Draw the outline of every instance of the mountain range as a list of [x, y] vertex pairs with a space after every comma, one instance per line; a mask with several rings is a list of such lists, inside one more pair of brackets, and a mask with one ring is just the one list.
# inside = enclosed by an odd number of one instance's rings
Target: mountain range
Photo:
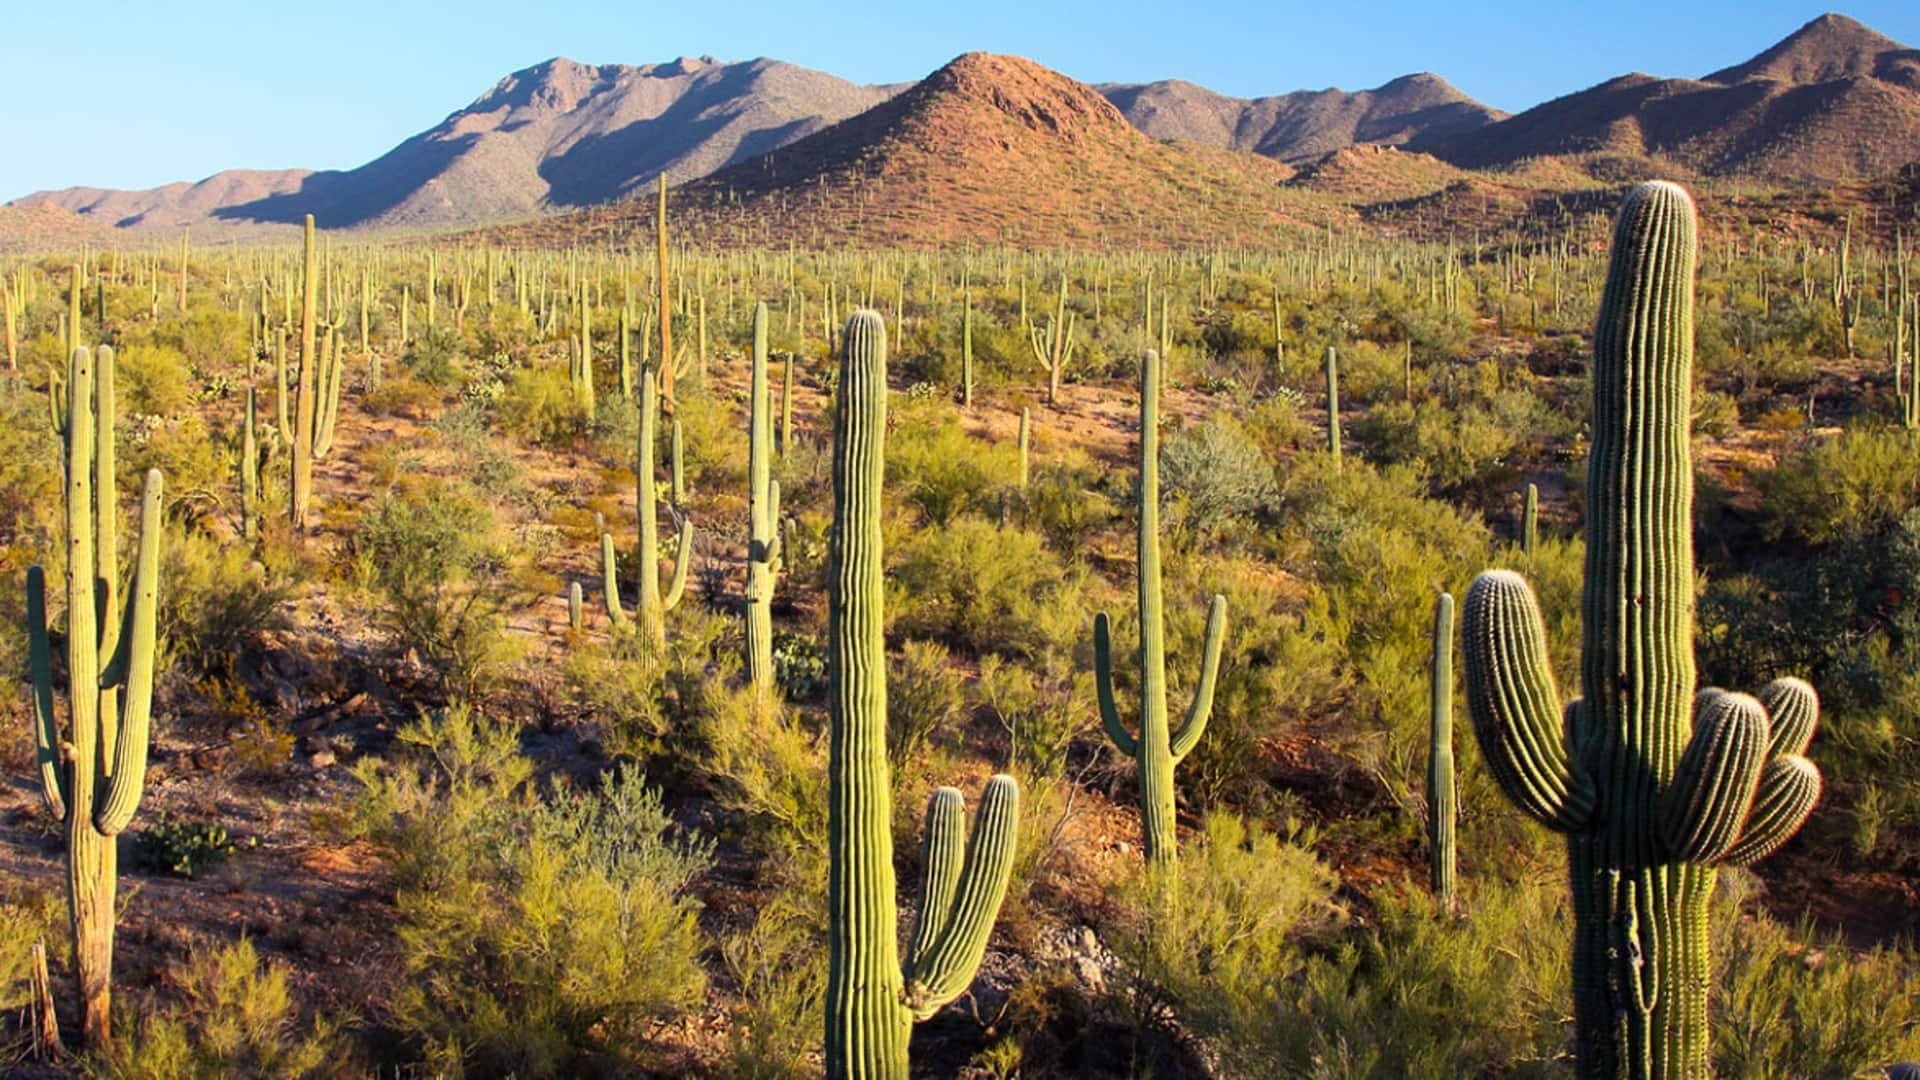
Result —
[[[1087, 86], [1023, 59], [970, 53], [916, 84], [865, 86], [776, 60], [721, 63], [705, 57], [649, 66], [585, 65], [558, 58], [509, 75], [468, 106], [367, 164], [346, 171], [234, 171], [141, 192], [74, 188], [16, 199], [46, 229], [66, 210], [95, 228], [169, 229], [291, 223], [310, 212], [323, 227], [456, 228], [557, 215], [605, 226], [649, 212], [620, 204], [662, 174], [681, 189], [675, 200], [709, 235], [767, 239], [850, 233], [874, 242], [1021, 238], [1022, 242], [1070, 242], [1164, 230], [1169, 237], [1255, 236], [1305, 212], [1309, 193], [1354, 205], [1340, 178], [1366, 177], [1371, 190], [1436, 184], [1540, 187], [1542, 175], [1596, 183], [1654, 172], [1690, 181], [1725, 176], [1789, 185], [1885, 176], [1920, 158], [1920, 53], [1841, 15], [1824, 15], [1749, 61], [1694, 80], [1632, 73], [1510, 116], [1474, 101], [1434, 74], [1410, 74], [1368, 91], [1319, 90], [1240, 100], [1183, 81]], [[858, 215], [859, 227], [787, 219], [797, 205]], [[1352, 154], [1382, 145], [1401, 148], [1396, 158]], [[1197, 223], [1194, 205], [1220, 216]]]

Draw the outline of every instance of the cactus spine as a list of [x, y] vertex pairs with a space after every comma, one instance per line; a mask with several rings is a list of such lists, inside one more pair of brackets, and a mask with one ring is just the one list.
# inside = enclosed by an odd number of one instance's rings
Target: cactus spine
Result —
[[1427, 782], [1430, 882], [1434, 897], [1450, 910], [1454, 905], [1456, 874], [1455, 832], [1457, 805], [1452, 738], [1452, 643], [1455, 605], [1452, 595], [1442, 592], [1435, 601], [1432, 641], [1430, 740]]
[[760, 302], [754, 310], [750, 386], [749, 475], [749, 538], [747, 550], [746, 611], [746, 663], [750, 684], [761, 702], [771, 700], [774, 683], [772, 652], [772, 598], [776, 587], [782, 553], [779, 531], [779, 483], [771, 479], [772, 417], [768, 401], [767, 308]]
[[1483, 573], [1469, 590], [1464, 614], [1468, 697], [1475, 730], [1491, 770], [1515, 804], [1568, 839], [1575, 928], [1573, 963], [1578, 1070], [1583, 1077], [1679, 1078], [1708, 1075], [1708, 901], [1719, 864], [1744, 865], [1767, 855], [1798, 830], [1819, 796], [1819, 772], [1803, 754], [1817, 722], [1818, 698], [1803, 681], [1779, 679], [1755, 698], [1708, 689], [1695, 695], [1689, 422], [1695, 220], [1692, 199], [1676, 184], [1648, 183], [1629, 194], [1617, 225], [1595, 339], [1582, 672], [1584, 694], [1562, 713], [1547, 658], [1544, 621], [1525, 578], [1506, 570]]
[[885, 327], [878, 313], [861, 309], [852, 315], [842, 336], [841, 373], [836, 401], [833, 458], [834, 513], [830, 539], [829, 649], [830, 785], [829, 850], [829, 973], [825, 1005], [826, 1074], [832, 1080], [907, 1080], [910, 1028], [961, 994], [975, 977], [1006, 890], [1016, 844], [1019, 792], [1015, 779], [999, 774], [987, 782], [969, 839], [964, 840], [964, 796], [951, 786], [938, 789], [929, 801], [923, 850], [923, 888], [916, 922], [904, 958], [897, 939], [890, 783], [887, 757], [882, 510], [887, 387]]
[[1160, 356], [1148, 349], [1141, 370], [1141, 428], [1138, 554], [1140, 729], [1138, 737], [1130, 733], [1119, 718], [1112, 676], [1109, 615], [1101, 611], [1094, 621], [1094, 662], [1099, 706], [1106, 733], [1122, 754], [1135, 759], [1139, 772], [1145, 853], [1150, 866], [1170, 867], [1177, 855], [1173, 769], [1196, 746], [1208, 723], [1225, 627], [1226, 598], [1215, 594], [1210, 604], [1200, 678], [1187, 716], [1178, 733], [1169, 733], [1158, 520], [1158, 402], [1160, 382]]
[[29, 568], [26, 589], [36, 760], [48, 812], [66, 824], [69, 908], [86, 1044], [101, 1049], [108, 1044], [118, 836], [131, 819], [143, 794], [154, 669], [161, 524], [162, 477], [156, 469], [145, 476], [137, 561], [124, 609], [119, 605], [114, 468], [112, 351], [104, 345], [96, 352], [73, 349], [67, 382], [68, 410], [66, 466], [68, 727], [63, 740], [55, 711], [43, 568]]

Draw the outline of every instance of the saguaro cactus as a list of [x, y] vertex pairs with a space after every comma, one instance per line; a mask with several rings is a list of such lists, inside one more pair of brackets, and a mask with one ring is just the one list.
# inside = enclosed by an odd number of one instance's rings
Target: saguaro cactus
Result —
[[1326, 402], [1328, 417], [1328, 449], [1336, 468], [1341, 464], [1342, 443], [1338, 381], [1337, 349], [1330, 345], [1325, 353]]
[[780, 569], [781, 547], [779, 528], [780, 490], [778, 482], [771, 479], [772, 417], [768, 397], [767, 307], [763, 301], [754, 310], [750, 388], [749, 473], [749, 537], [747, 550], [746, 611], [746, 663], [751, 686], [762, 702], [771, 699], [774, 683], [772, 652], [772, 599]]
[[68, 898], [85, 1042], [103, 1049], [108, 1043], [118, 835], [133, 817], [144, 788], [154, 667], [161, 528], [162, 477], [156, 469], [145, 474], [137, 565], [122, 608], [117, 560], [111, 349], [103, 346], [96, 354], [84, 348], [73, 349], [69, 370], [66, 469], [68, 726], [64, 739], [56, 717], [43, 568], [28, 569], [26, 591], [35, 752], [45, 806], [67, 826]]
[[825, 1005], [826, 1073], [833, 1080], [906, 1080], [910, 1028], [961, 994], [974, 979], [1005, 893], [1015, 851], [1019, 792], [1015, 779], [1001, 774], [988, 781], [969, 838], [964, 841], [964, 799], [956, 788], [939, 788], [929, 802], [923, 851], [923, 888], [916, 923], [904, 957], [897, 942], [890, 785], [885, 743], [887, 706], [881, 511], [887, 386], [885, 328], [878, 313], [864, 310], [853, 313], [843, 335], [833, 454], [834, 514], [830, 538], [829, 652], [830, 782], [829, 855], [829, 973]]
[[1456, 875], [1455, 831], [1457, 806], [1452, 738], [1452, 643], [1454, 619], [1454, 598], [1443, 592], [1435, 601], [1430, 674], [1430, 749], [1427, 775], [1428, 829], [1431, 890], [1442, 905], [1451, 908], [1454, 902]]
[[308, 523], [308, 505], [312, 484], [316, 370], [318, 366], [316, 347], [316, 292], [317, 284], [314, 221], [310, 213], [304, 218], [301, 323], [301, 350], [295, 404], [295, 416], [291, 442], [290, 514], [294, 529], [304, 531]]
[[1138, 557], [1140, 726], [1138, 737], [1130, 733], [1119, 718], [1112, 677], [1109, 615], [1101, 611], [1094, 621], [1094, 658], [1098, 702], [1105, 730], [1120, 752], [1135, 759], [1138, 767], [1146, 858], [1151, 865], [1170, 866], [1177, 856], [1173, 769], [1197, 744], [1209, 720], [1226, 618], [1225, 597], [1212, 597], [1207, 624], [1200, 679], [1184, 723], [1177, 733], [1170, 733], [1168, 721], [1158, 519], [1158, 402], [1160, 382], [1159, 353], [1148, 349], [1142, 363]]
[[250, 541], [256, 537], [258, 524], [259, 476], [259, 456], [256, 432], [257, 388], [250, 385], [247, 391], [241, 452], [239, 465], [241, 485], [242, 532], [244, 538]]
[[[683, 518], [679, 531], [675, 563], [667, 591], [663, 597], [659, 582], [658, 519], [655, 458], [659, 395], [653, 370], [642, 370], [640, 380], [640, 422], [637, 442], [636, 493], [639, 539], [638, 562], [639, 588], [636, 613], [643, 635], [656, 647], [665, 643], [665, 615], [681, 602], [691, 562], [693, 531], [691, 520]], [[617, 625], [624, 622], [617, 595], [617, 573], [611, 537], [603, 532], [603, 564], [608, 612]]]
[[1708, 1071], [1708, 901], [1719, 864], [1746, 865], [1772, 852], [1801, 826], [1820, 794], [1820, 772], [1803, 755], [1818, 720], [1814, 689], [1797, 679], [1777, 679], [1756, 697], [1696, 688], [1693, 653], [1694, 583], [1689, 436], [1695, 217], [1691, 198], [1676, 184], [1650, 182], [1628, 195], [1616, 229], [1595, 340], [1581, 697], [1561, 710], [1548, 661], [1543, 618], [1525, 578], [1510, 571], [1489, 571], [1472, 584], [1464, 610], [1468, 701], [1483, 755], [1509, 798], [1544, 825], [1567, 836], [1575, 927], [1573, 977], [1579, 1073], [1588, 1078], [1704, 1077]]

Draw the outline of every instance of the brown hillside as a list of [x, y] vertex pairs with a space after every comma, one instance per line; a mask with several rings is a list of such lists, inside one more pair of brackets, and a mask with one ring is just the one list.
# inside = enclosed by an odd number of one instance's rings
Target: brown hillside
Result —
[[673, 182], [685, 181], [789, 142], [882, 101], [898, 88], [857, 85], [827, 74], [770, 59], [725, 64], [709, 58], [683, 58], [657, 66], [587, 65], [559, 57], [509, 75], [471, 104], [363, 166], [343, 171], [223, 172], [195, 184], [178, 183], [142, 192], [79, 188], [26, 195], [18, 204], [53, 204], [124, 227], [166, 228], [217, 223], [297, 222], [311, 212], [322, 227], [380, 226], [414, 228], [477, 224], [617, 199], [665, 174]]
[[[793, 144], [679, 189], [674, 197], [678, 234], [721, 245], [1003, 243], [1029, 247], [1168, 246], [1269, 241], [1281, 230], [1327, 217], [1327, 203], [1308, 193], [1282, 189], [1292, 170], [1261, 157], [1210, 148], [1157, 142], [1131, 127], [1115, 107], [1091, 88], [1025, 59], [971, 52], [886, 103]], [[633, 230], [652, 227], [652, 202], [642, 199], [522, 226], [509, 233], [545, 243], [577, 238], [625, 240]]]
[[1141, 85], [1104, 84], [1097, 88], [1137, 127], [1151, 136], [1255, 153], [1293, 164], [1303, 164], [1354, 144], [1398, 145], [1420, 137], [1434, 138], [1472, 131], [1505, 118], [1506, 114], [1476, 102], [1435, 74], [1421, 73], [1401, 77], [1375, 89], [1356, 92], [1329, 89], [1250, 99], [1232, 98], [1185, 81], [1171, 80]]
[[1920, 157], [1920, 54], [1844, 16], [1828, 15], [1815, 20], [1752, 60], [1701, 79], [1664, 79], [1636, 72], [1543, 104], [1501, 122], [1463, 134], [1415, 138], [1410, 145], [1467, 168], [1506, 167], [1545, 156], [1587, 155], [1605, 171], [1627, 166], [1683, 178], [1733, 176], [1789, 183], [1820, 183], [1887, 175]]

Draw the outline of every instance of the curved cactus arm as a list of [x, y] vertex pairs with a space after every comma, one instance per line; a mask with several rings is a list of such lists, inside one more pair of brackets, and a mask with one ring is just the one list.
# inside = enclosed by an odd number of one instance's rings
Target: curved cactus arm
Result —
[[601, 531], [601, 544], [602, 583], [604, 604], [610, 620], [617, 627], [623, 627], [629, 624], [629, 616], [624, 608], [619, 595], [617, 577], [617, 557], [612, 536], [609, 532]]
[[1820, 707], [1817, 693], [1811, 685], [1797, 678], [1785, 677], [1773, 681], [1761, 690], [1757, 696], [1769, 719], [1771, 735], [1768, 758], [1803, 755], [1813, 737], [1818, 724]]
[[1006, 893], [1017, 844], [1020, 787], [1013, 777], [1000, 773], [988, 781], [979, 806], [946, 916], [915, 964], [903, 972], [903, 1001], [916, 1020], [926, 1019], [966, 990], [976, 975]]
[[1719, 859], [1721, 864], [1747, 866], [1770, 855], [1795, 834], [1810, 815], [1821, 794], [1822, 780], [1819, 769], [1808, 759], [1798, 756], [1784, 756], [1769, 761], [1761, 773], [1756, 797], [1743, 834]]
[[1185, 721], [1171, 741], [1170, 753], [1176, 763], [1185, 758], [1203, 735], [1210, 717], [1226, 621], [1226, 602], [1224, 596], [1216, 594], [1212, 599], [1206, 628], [1201, 677]]
[[54, 705], [50, 648], [46, 622], [44, 568], [35, 564], [28, 569], [26, 579], [26, 603], [29, 638], [29, 666], [31, 674], [35, 757], [39, 772], [44, 803], [55, 820], [64, 820], [70, 792]]
[[1661, 798], [1660, 823], [1668, 849], [1677, 860], [1711, 863], [1723, 855], [1740, 837], [1749, 815], [1766, 756], [1769, 733], [1766, 713], [1759, 701], [1747, 695], [1709, 689], [1697, 694], [1695, 727], [1672, 782]]
[[922, 963], [947, 923], [962, 871], [965, 853], [965, 819], [964, 796], [957, 788], [946, 786], [937, 789], [929, 799], [922, 850], [922, 890], [914, 930], [904, 962], [904, 970], [910, 972]]
[[1481, 574], [1468, 590], [1463, 621], [1463, 640], [1469, 710], [1483, 754], [1503, 790], [1519, 807], [1550, 828], [1569, 833], [1586, 825], [1596, 802], [1592, 781], [1566, 751], [1567, 734], [1546, 651], [1544, 622], [1531, 589], [1519, 574], [1496, 570]]
[[1119, 716], [1113, 685], [1110, 648], [1110, 619], [1106, 612], [1096, 614], [1094, 625], [1094, 657], [1096, 689], [1099, 709], [1105, 731], [1118, 750], [1127, 757], [1137, 757], [1138, 741], [1127, 731]]
[[770, 480], [768, 486], [768, 520], [770, 527], [770, 538], [766, 554], [766, 560], [772, 573], [778, 573], [784, 553], [784, 523], [781, 517], [781, 490], [778, 480]]
[[[690, 520], [683, 520], [679, 530], [674, 570], [668, 590], [662, 601], [662, 611], [672, 611], [683, 598], [690, 568], [694, 530]], [[647, 567], [644, 572], [657, 573], [657, 568]]]
[[95, 827], [105, 836], [116, 836], [130, 821], [143, 794], [148, 752], [156, 645], [157, 599], [160, 570], [162, 479], [159, 469], [150, 469], [145, 476], [137, 567], [130, 589], [129, 618], [121, 629], [118, 653], [125, 655], [124, 674], [119, 717], [102, 717], [105, 723], [118, 723], [111, 770], [101, 789], [93, 816]]

